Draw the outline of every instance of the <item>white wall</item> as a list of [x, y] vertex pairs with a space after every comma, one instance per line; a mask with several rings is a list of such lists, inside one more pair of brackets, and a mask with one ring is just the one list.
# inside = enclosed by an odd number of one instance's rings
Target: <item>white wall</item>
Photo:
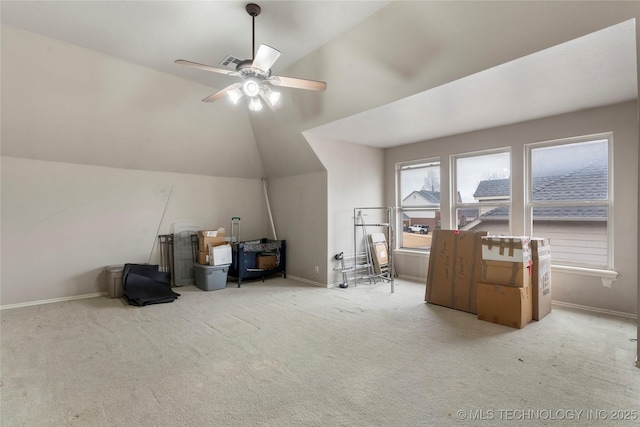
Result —
[[[342, 283], [342, 274], [333, 270], [338, 266], [334, 258], [336, 254], [342, 252], [346, 255], [352, 255], [354, 248], [354, 207], [379, 207], [384, 206], [383, 191], [384, 186], [383, 151], [380, 149], [319, 137], [311, 133], [304, 133], [314, 151], [327, 170], [328, 193], [327, 204], [327, 251], [325, 255], [325, 266], [328, 285]], [[369, 227], [368, 232], [383, 231]], [[362, 233], [356, 236], [358, 242], [362, 241]]]
[[246, 109], [237, 110], [222, 104], [201, 103], [201, 99], [215, 89], [20, 29], [2, 26], [1, 122], [2, 152], [2, 279], [1, 304], [7, 305], [103, 292], [106, 285], [102, 272], [105, 265], [156, 261], [156, 253], [151, 253], [162, 213], [172, 188], [171, 196], [159, 234], [170, 233], [174, 221], [194, 222], [205, 227], [229, 227], [232, 215], [242, 217], [242, 239], [261, 238], [267, 233], [267, 218], [261, 180], [264, 171]]
[[[394, 203], [394, 170], [397, 162], [440, 156], [442, 162], [441, 169], [443, 216], [443, 228], [449, 228], [444, 221], [449, 199], [445, 196], [449, 190], [447, 184], [449, 155], [494, 148], [511, 147], [512, 159], [511, 168], [514, 192], [512, 203], [512, 234], [522, 234], [524, 229], [523, 217], [524, 209], [523, 191], [516, 191], [524, 188], [522, 177], [524, 144], [613, 131], [614, 149], [614, 269], [621, 274], [610, 289], [603, 286], [600, 279], [595, 277], [557, 272], [553, 273], [553, 300], [626, 313], [637, 313], [637, 277], [638, 250], [635, 237], [638, 233], [638, 184], [636, 179], [638, 172], [638, 142], [637, 103], [633, 101], [605, 107], [507, 126], [428, 141], [385, 150], [385, 186], [387, 203]], [[411, 254], [411, 259], [404, 260], [401, 252], [396, 255], [398, 273], [423, 280], [426, 276], [427, 257], [423, 257], [422, 263], [416, 261], [416, 256]]]
[[204, 103], [200, 100], [217, 89], [195, 83], [60, 41], [3, 25], [1, 29], [2, 89], [2, 155], [7, 156], [134, 169], [249, 178], [261, 178], [264, 173], [246, 108], [235, 109], [224, 103]]
[[242, 217], [242, 239], [262, 238], [267, 231], [266, 211], [261, 180], [141, 171], [6, 157], [2, 157], [1, 172], [2, 263], [0, 304], [7, 305], [106, 292], [103, 270], [105, 266], [129, 263], [158, 263], [156, 235], [171, 233], [173, 222], [183, 221], [199, 224], [204, 228], [230, 227], [231, 216]]
[[[268, 193], [278, 239], [287, 241], [287, 275], [317, 286], [326, 286], [327, 214], [326, 208], [327, 198], [327, 172], [315, 172], [307, 174], [277, 178], [273, 178], [268, 181]], [[314, 269], [318, 265], [318, 274]], [[266, 237], [273, 238], [270, 233]]]

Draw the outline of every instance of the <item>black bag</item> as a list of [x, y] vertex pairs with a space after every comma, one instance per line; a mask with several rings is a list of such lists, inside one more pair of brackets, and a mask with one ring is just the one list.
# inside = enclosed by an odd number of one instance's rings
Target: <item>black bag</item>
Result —
[[170, 273], [158, 271], [158, 265], [140, 264], [125, 264], [123, 271], [123, 288], [124, 294], [130, 305], [143, 306], [151, 304], [166, 303], [173, 302], [181, 295], [172, 291], [170, 281]]

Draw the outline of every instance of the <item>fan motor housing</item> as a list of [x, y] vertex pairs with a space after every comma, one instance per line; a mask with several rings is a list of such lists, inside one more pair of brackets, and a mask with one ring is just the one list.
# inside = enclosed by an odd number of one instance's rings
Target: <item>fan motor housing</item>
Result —
[[243, 77], [247, 77], [254, 76], [263, 79], [267, 79], [270, 74], [270, 70], [266, 72], [252, 66], [253, 60], [244, 60], [237, 64], [236, 71], [240, 73]]

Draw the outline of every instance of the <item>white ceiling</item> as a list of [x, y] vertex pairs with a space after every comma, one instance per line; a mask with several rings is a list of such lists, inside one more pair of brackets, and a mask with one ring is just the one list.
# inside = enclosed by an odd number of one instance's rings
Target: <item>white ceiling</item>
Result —
[[[205, 1], [2, 1], [0, 7], [2, 23], [77, 45], [217, 88], [226, 87], [229, 78], [174, 64], [175, 59], [184, 59], [216, 66], [229, 55], [247, 59], [252, 58], [252, 17], [245, 11], [245, 5], [252, 2], [247, 0]], [[272, 69], [275, 74], [344, 32], [388, 4], [390, 0], [382, 1], [283, 1], [255, 0], [262, 10], [255, 20], [256, 48], [263, 43], [280, 50], [282, 54]], [[314, 79], [315, 76], [294, 76]]]
[[386, 105], [317, 127], [308, 131], [321, 136], [378, 147], [389, 147], [514, 123], [631, 100], [637, 98], [637, 75], [635, 21], [630, 20], [492, 68]]
[[[320, 126], [309, 131], [321, 136], [379, 147], [387, 147], [518, 122], [637, 98], [637, 81], [635, 21], [631, 20], [557, 46], [446, 84], [389, 104]], [[229, 77], [178, 66], [172, 62], [179, 58], [217, 66], [227, 55], [251, 58], [251, 18], [245, 11], [246, 1], [3, 1], [0, 5], [2, 23], [31, 31], [204, 84], [217, 90], [227, 85]], [[256, 46], [264, 42], [283, 52], [273, 69], [275, 74], [356, 25], [385, 6], [389, 1], [263, 1], [261, 15], [256, 18]], [[306, 75], [294, 77], [321, 79], [321, 76]]]

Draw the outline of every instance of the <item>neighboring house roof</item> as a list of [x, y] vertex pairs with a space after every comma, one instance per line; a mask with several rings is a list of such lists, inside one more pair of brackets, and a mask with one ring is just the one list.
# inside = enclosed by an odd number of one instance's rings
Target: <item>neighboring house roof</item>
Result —
[[[534, 208], [533, 215], [537, 220], [595, 220], [597, 219], [601, 220], [607, 218], [607, 207], [602, 207], [590, 206], [588, 207], [546, 207]], [[508, 210], [505, 206], [491, 210], [480, 216], [484, 220], [505, 220], [508, 216]]]
[[502, 179], [484, 180], [480, 182], [473, 196], [474, 198], [479, 199], [488, 197], [493, 198], [501, 196], [505, 197], [509, 196], [510, 192], [510, 179]]
[[467, 217], [472, 217], [474, 218], [478, 216], [478, 209], [476, 208], [467, 208], [463, 209], [460, 209], [457, 211], [459, 215]]
[[[607, 164], [606, 159], [596, 158], [582, 167], [572, 169], [566, 168], [560, 173], [555, 173], [541, 174], [533, 177], [533, 192], [532, 196], [534, 201], [581, 200], [587, 199], [594, 200], [606, 200], [608, 191]], [[557, 219], [568, 220], [607, 219], [607, 207], [585, 206], [583, 207], [542, 207], [534, 208], [533, 214], [535, 218], [549, 220]], [[478, 199], [487, 198], [495, 199], [507, 198], [509, 194], [509, 179], [499, 179], [495, 180], [485, 180], [480, 182], [473, 196]], [[489, 211], [480, 216], [484, 219], [504, 219], [509, 215], [506, 207], [501, 207]]]
[[581, 200], [585, 199], [596, 200], [606, 200], [608, 188], [607, 182], [607, 166], [606, 162], [597, 162], [595, 161], [582, 168], [562, 175], [550, 176], [533, 176], [533, 200]]
[[439, 204], [440, 202], [440, 192], [430, 191], [425, 190], [421, 190], [420, 189], [419, 194], [431, 203], [435, 204]]
[[403, 200], [403, 205], [413, 197], [421, 197], [425, 202], [420, 204], [424, 204], [429, 205], [439, 206], [440, 202], [440, 192], [433, 191], [421, 190], [419, 191], [414, 191], [407, 196]]

